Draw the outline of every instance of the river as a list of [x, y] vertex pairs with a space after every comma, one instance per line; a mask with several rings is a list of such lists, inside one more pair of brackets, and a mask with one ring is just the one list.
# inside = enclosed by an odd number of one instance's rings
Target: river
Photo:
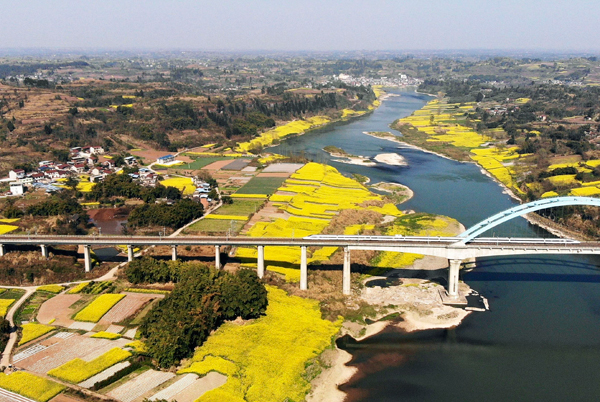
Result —
[[[581, 401], [600, 400], [600, 258], [581, 256], [527, 256], [478, 259], [474, 270], [460, 278], [490, 301], [490, 311], [471, 314], [457, 329], [424, 331], [407, 334], [392, 327], [360, 343], [344, 337], [337, 344], [352, 354], [353, 358], [349, 364], [358, 367], [359, 373], [341, 388], [351, 401], [531, 401]], [[362, 134], [366, 131], [392, 131], [388, 125], [398, 118], [406, 116], [423, 106], [430, 97], [415, 93], [399, 92], [401, 96], [388, 98], [370, 115], [346, 124], [339, 124], [290, 139], [270, 150], [285, 154], [302, 152], [316, 161], [326, 162], [346, 174], [358, 173], [369, 177], [372, 183], [383, 181], [400, 183], [409, 186], [416, 195], [400, 208], [452, 216], [468, 227], [516, 204], [497, 183], [483, 174], [475, 164], [458, 162]], [[408, 166], [377, 165], [368, 167], [335, 162], [321, 149], [327, 145], [337, 146], [350, 153], [371, 158], [382, 153], [398, 153], [406, 159]], [[496, 235], [536, 237], [541, 231], [519, 218], [494, 229]]]

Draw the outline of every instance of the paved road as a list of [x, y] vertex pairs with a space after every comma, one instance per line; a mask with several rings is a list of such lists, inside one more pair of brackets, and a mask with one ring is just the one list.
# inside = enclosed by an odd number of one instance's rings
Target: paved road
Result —
[[27, 287], [23, 288], [20, 288], [25, 290], [25, 294], [16, 302], [12, 305], [5, 318], [9, 321], [12, 330], [10, 336], [9, 340], [2, 355], [2, 358], [0, 362], [0, 365], [6, 367], [10, 364], [10, 362], [12, 351], [16, 343], [18, 334], [14, 322], [14, 315], [19, 308], [35, 291], [37, 287]]

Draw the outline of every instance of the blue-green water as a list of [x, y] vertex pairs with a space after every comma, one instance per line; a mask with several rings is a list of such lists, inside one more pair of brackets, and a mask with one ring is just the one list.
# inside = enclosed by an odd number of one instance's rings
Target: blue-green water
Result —
[[[475, 270], [462, 276], [463, 280], [490, 300], [490, 311], [471, 314], [457, 329], [424, 331], [408, 334], [392, 328], [361, 342], [343, 339], [338, 344], [353, 355], [351, 364], [359, 368], [359, 373], [348, 383], [341, 386], [350, 401], [600, 401], [600, 260], [595, 257], [572, 256], [527, 256], [478, 259]], [[363, 134], [364, 131], [390, 131], [389, 124], [421, 107], [429, 97], [413, 93], [402, 93], [402, 97], [392, 97], [371, 115], [351, 123], [317, 131], [287, 141], [272, 150], [281, 153], [304, 153], [317, 161], [327, 162], [345, 174], [357, 173], [370, 177], [372, 182], [386, 181], [406, 184], [416, 195], [400, 208], [447, 215], [456, 218], [468, 227], [491, 215], [516, 204], [497, 183], [482, 174], [476, 165], [460, 163]], [[353, 154], [372, 157], [378, 154], [395, 152], [406, 158], [408, 166], [391, 166], [380, 164], [372, 168], [335, 162], [321, 148], [332, 144]], [[537, 237], [540, 233], [522, 218], [495, 229], [496, 235]]]

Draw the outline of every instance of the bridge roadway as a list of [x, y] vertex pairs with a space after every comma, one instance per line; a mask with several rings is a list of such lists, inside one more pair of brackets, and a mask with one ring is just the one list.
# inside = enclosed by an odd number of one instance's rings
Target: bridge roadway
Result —
[[215, 266], [220, 268], [220, 255], [222, 246], [237, 246], [258, 247], [257, 272], [259, 277], [263, 278], [265, 270], [264, 247], [293, 246], [300, 247], [300, 268], [301, 274], [300, 289], [307, 290], [307, 247], [325, 247], [330, 246], [343, 248], [344, 253], [343, 276], [343, 294], [350, 294], [351, 250], [370, 250], [412, 253], [449, 259], [448, 295], [452, 298], [458, 297], [458, 285], [459, 269], [463, 260], [472, 258], [493, 256], [551, 254], [600, 254], [600, 242], [581, 242], [559, 239], [480, 238], [465, 244], [460, 237], [366, 236], [311, 236], [304, 238], [262, 238], [240, 237], [208, 237], [190, 236], [173, 238], [157, 236], [58, 236], [36, 235], [2, 235], [0, 239], [0, 257], [5, 254], [5, 245], [40, 245], [43, 256], [48, 257], [48, 247], [52, 245], [83, 245], [84, 251], [85, 269], [87, 273], [91, 268], [90, 247], [95, 246], [127, 245], [129, 262], [133, 259], [133, 246], [165, 245], [172, 247], [172, 258], [177, 260], [177, 246], [198, 245], [215, 246]]

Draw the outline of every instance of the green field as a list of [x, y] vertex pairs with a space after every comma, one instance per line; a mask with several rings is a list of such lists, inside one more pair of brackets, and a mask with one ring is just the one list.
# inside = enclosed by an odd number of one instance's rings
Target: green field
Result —
[[231, 160], [235, 158], [228, 157], [212, 156], [208, 157], [198, 157], [194, 162], [187, 164], [177, 166], [172, 169], [177, 170], [198, 170], [214, 162], [224, 160]]
[[274, 193], [282, 184], [286, 179], [282, 177], [254, 177], [245, 185], [241, 189], [236, 192], [236, 194], [263, 194], [270, 195]]
[[232, 204], [228, 204], [224, 205], [211, 213], [217, 215], [227, 215], [248, 216], [254, 213], [264, 204], [265, 200], [258, 200], [234, 199]]
[[232, 227], [232, 233], [237, 233], [241, 230], [245, 223], [245, 222], [240, 221], [218, 220], [210, 219], [203, 219], [187, 228], [184, 233], [194, 234], [199, 232], [215, 234], [219, 233], [222, 234], [226, 233]]

